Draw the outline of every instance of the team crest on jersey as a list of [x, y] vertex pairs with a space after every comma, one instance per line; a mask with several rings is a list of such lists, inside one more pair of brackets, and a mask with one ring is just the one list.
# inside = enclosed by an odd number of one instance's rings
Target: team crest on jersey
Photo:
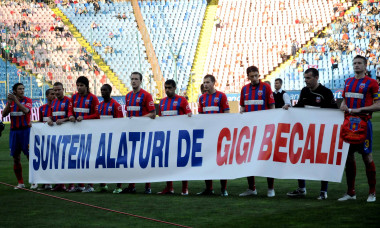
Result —
[[140, 102], [141, 98], [139, 97], [137, 97], [136, 100], [136, 102]]
[[214, 102], [219, 102], [219, 98], [214, 98]]
[[64, 108], [65, 106], [65, 104], [63, 102], [61, 105], [61, 108]]
[[316, 103], [320, 103], [321, 101], [321, 97], [316, 97]]
[[361, 89], [363, 89], [365, 87], [365, 83], [361, 83], [359, 87]]
[[112, 111], [112, 107], [108, 107], [108, 111], [111, 112]]
[[353, 131], [358, 131], [356, 130], [360, 129], [361, 125], [360, 127], [361, 118], [359, 117], [350, 117], [349, 122], [350, 120], [350, 125], [349, 129]]
[[176, 101], [174, 101], [173, 104], [173, 106], [177, 106], [178, 102]]
[[263, 95], [263, 91], [262, 90], [258, 90], [258, 95], [261, 96]]
[[88, 105], [89, 104], [89, 100], [85, 100], [85, 104]]

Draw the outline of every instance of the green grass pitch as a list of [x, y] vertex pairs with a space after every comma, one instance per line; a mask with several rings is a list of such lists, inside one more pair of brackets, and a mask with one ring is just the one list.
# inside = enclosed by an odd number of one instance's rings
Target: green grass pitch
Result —
[[[214, 181], [215, 196], [207, 197], [196, 196], [195, 194], [204, 188], [204, 181], [189, 181], [190, 196], [180, 196], [181, 182], [174, 182], [175, 195], [143, 195], [144, 184], [136, 184], [138, 193], [134, 195], [116, 194], [111, 193], [115, 185], [110, 185], [110, 193], [84, 193], [43, 192], [49, 194], [106, 208], [192, 227], [338, 227], [378, 227], [380, 223], [380, 197], [376, 203], [367, 203], [368, 189], [364, 165], [359, 154], [357, 154], [357, 172], [356, 183], [357, 201], [341, 202], [336, 201], [346, 192], [346, 183], [344, 175], [341, 183], [329, 183], [328, 199], [324, 201], [319, 201], [315, 198], [319, 195], [320, 181], [307, 181], [307, 197], [298, 199], [292, 199], [286, 196], [286, 192], [293, 190], [297, 187], [297, 180], [275, 180], [276, 197], [267, 199], [266, 194], [267, 189], [266, 178], [256, 177], [256, 184], [259, 196], [242, 198], [237, 195], [246, 189], [247, 183], [245, 178], [228, 181], [228, 191], [231, 196], [225, 197], [219, 196], [219, 181]], [[106, 211], [21, 190], [15, 190], [11, 187], [0, 184], [0, 227], [170, 227], [170, 225]], [[17, 182], [13, 172], [13, 162], [9, 154], [8, 142], [10, 125], [6, 125], [6, 129], [0, 139], [0, 182], [16, 185]], [[380, 170], [380, 114], [376, 113], [373, 118], [374, 140], [374, 150], [373, 154], [378, 170]], [[28, 164], [26, 158], [22, 154], [23, 175], [26, 183], [28, 178]], [[165, 182], [151, 184], [153, 193], [160, 191], [164, 188]]]

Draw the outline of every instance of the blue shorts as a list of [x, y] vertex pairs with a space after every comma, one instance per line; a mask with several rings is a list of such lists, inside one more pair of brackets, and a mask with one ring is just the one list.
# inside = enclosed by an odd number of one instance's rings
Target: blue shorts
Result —
[[353, 152], [357, 151], [361, 154], [367, 154], [372, 153], [372, 139], [373, 133], [372, 128], [372, 124], [370, 120], [368, 120], [367, 125], [367, 134], [365, 142], [361, 144], [350, 144], [349, 152]]
[[29, 142], [30, 128], [26, 128], [28, 129], [15, 130], [11, 130], [10, 132], [9, 139], [10, 155], [12, 156], [16, 155], [22, 151], [27, 156], [29, 156]]

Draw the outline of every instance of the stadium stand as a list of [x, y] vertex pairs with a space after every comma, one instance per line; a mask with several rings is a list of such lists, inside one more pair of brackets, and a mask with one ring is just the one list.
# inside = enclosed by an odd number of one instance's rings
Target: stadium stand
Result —
[[258, 66], [262, 75], [266, 75], [275, 69], [282, 62], [281, 53], [288, 55], [295, 54], [295, 50], [315, 36], [313, 32], [320, 30], [328, 24], [334, 14], [333, 6], [338, 0], [329, 1], [321, 0], [312, 0], [306, 1], [298, 0], [266, 1], [244, 0], [220, 0], [211, 39], [212, 44], [209, 49], [204, 74], [210, 73], [216, 76], [219, 82], [218, 89], [228, 93], [239, 92], [241, 88], [246, 82], [245, 70], [249, 65], [254, 65]]
[[142, 88], [150, 89], [150, 82], [152, 82], [152, 88], [156, 86], [154, 80], [151, 80], [152, 71], [145, 52], [144, 43], [139, 32], [134, 18], [132, 6], [130, 2], [116, 2], [108, 4], [99, 1], [100, 8], [99, 12], [95, 12], [93, 3], [83, 3], [73, 4], [69, 6], [65, 6], [58, 4], [59, 9], [66, 15], [84, 37], [104, 60], [107, 65], [109, 65], [112, 70], [122, 81], [126, 86], [130, 88], [130, 74], [135, 71], [143, 73], [145, 83]]
[[[278, 77], [283, 79], [285, 90], [300, 90], [303, 86], [303, 71], [310, 67], [317, 67], [320, 73], [320, 82], [331, 89], [339, 89], [343, 88], [345, 79], [354, 75], [352, 64], [353, 57], [359, 54], [367, 57], [369, 59], [367, 68], [373, 78], [375, 78], [380, 59], [380, 49], [378, 32], [380, 27], [379, 18], [379, 3], [369, 3], [365, 1], [357, 7], [354, 6], [344, 14], [338, 13], [335, 21], [328, 26], [322, 33], [309, 44], [304, 46], [301, 50], [297, 58], [296, 58], [278, 74], [271, 78], [272, 83]], [[339, 3], [333, 6], [344, 13], [349, 5]]]
[[66, 92], [71, 93], [75, 92], [75, 82], [76, 78], [82, 75], [87, 76], [90, 81], [90, 87], [95, 88], [100, 88], [102, 84], [110, 82], [91, 58], [91, 56], [80, 45], [73, 37], [71, 33], [63, 23], [46, 4], [42, 3], [37, 4], [31, 3], [32, 4], [9, 2], [11, 3], [1, 5], [0, 21], [7, 24], [9, 28], [9, 36], [12, 44], [13, 39], [15, 44], [11, 46], [15, 57], [12, 62], [16, 63], [35, 74], [39, 75], [52, 83], [59, 81], [63, 83], [66, 89]]
[[[44, 91], [49, 87], [46, 83], [42, 88], [42, 84], [40, 84], [40, 80], [33, 76], [32, 76], [27, 72], [23, 71], [14, 64], [8, 63], [6, 68], [6, 62], [0, 58], [0, 83], [0, 95], [0, 99], [6, 99], [8, 92], [12, 91], [12, 85], [19, 82], [23, 83], [25, 88], [25, 96], [29, 97], [38, 98], [42, 98], [44, 95]], [[9, 87], [7, 92], [6, 84], [7, 78], [6, 74], [8, 73]]]
[[207, 3], [205, 0], [196, 0], [186, 1], [172, 0], [168, 1], [158, 0], [152, 1], [139, 1], [139, 5], [153, 43], [159, 62], [162, 71], [165, 79], [176, 79], [178, 90], [184, 91], [187, 87], [200, 32]]

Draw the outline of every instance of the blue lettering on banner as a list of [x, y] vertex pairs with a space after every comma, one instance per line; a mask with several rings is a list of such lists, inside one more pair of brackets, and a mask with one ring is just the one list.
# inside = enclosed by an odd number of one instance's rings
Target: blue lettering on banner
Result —
[[149, 160], [150, 153], [151, 151], [152, 137], [153, 133], [151, 132], [149, 132], [149, 134], [148, 145], [146, 149], [146, 153], [145, 158], [143, 154], [144, 150], [145, 132], [142, 132], [142, 137], [140, 149], [139, 162], [141, 168], [145, 169], [147, 167]]
[[159, 167], [162, 167], [163, 157], [163, 150], [165, 139], [165, 133], [162, 131], [156, 131], [154, 135], [154, 139], [152, 151], [152, 162], [151, 166], [154, 167], [155, 167], [155, 157], [159, 157], [158, 158]]
[[71, 144], [69, 151], [68, 160], [68, 169], [76, 169], [76, 160], [71, 158], [76, 155], [77, 151], [78, 148], [76, 147], [75, 146], [76, 143], [79, 143], [79, 139], [80, 135], [72, 135], [72, 139]]
[[197, 142], [198, 139], [203, 139], [204, 137], [204, 130], [200, 129], [195, 129], [197, 130], [193, 130], [193, 137], [192, 154], [192, 162], [191, 166], [193, 167], [202, 166], [202, 162], [203, 158], [201, 157], [197, 157], [196, 154], [197, 152], [201, 152], [202, 150], [202, 144]]
[[95, 166], [96, 170], [101, 164], [103, 167], [104, 168], [106, 168], [105, 155], [105, 140], [106, 134], [104, 133], [102, 133], [99, 142], [98, 150]]
[[39, 170], [40, 162], [40, 151], [38, 146], [40, 145], [40, 139], [39, 135], [35, 135], [34, 140], [34, 153], [37, 159], [33, 159], [33, 167], [35, 171]]
[[[42, 136], [42, 140], [41, 155], [41, 161], [42, 169], [45, 170], [46, 170], [47, 166], [48, 166], [49, 156], [49, 151], [50, 139], [50, 135], [48, 135], [47, 138], [47, 143], [46, 147], [43, 145], [45, 145], [44, 140], [45, 140], [45, 136]], [[45, 147], [46, 151], [45, 149], [45, 159], [44, 156], [44, 146]]]
[[[77, 168], [87, 168], [88, 170], [89, 166], [89, 162], [91, 150], [91, 148], [92, 134], [88, 134], [87, 137], [87, 143], [86, 140], [86, 135], [82, 133], [81, 137], [79, 151], [77, 159]], [[85, 166], [86, 163], [86, 167]]]
[[62, 141], [63, 145], [62, 156], [62, 167], [60, 168], [64, 169], [65, 167], [65, 157], [67, 145], [71, 142], [71, 135], [66, 135], [62, 137], [64, 138], [63, 139]]
[[52, 169], [53, 162], [54, 164], [55, 169], [58, 169], [59, 155], [59, 146], [62, 139], [62, 136], [59, 136], [58, 141], [58, 143], [56, 143], [56, 137], [54, 134], [51, 139], [51, 149], [50, 160], [50, 164], [49, 169]]
[[[129, 135], [129, 141], [133, 142], [132, 143], [132, 147], [131, 158], [130, 167], [133, 168], [134, 166], [134, 159], [136, 151], [137, 146], [137, 142], [140, 141], [140, 132], [130, 132]], [[142, 135], [143, 139], [141, 140], [144, 141], [145, 137], [145, 132], [143, 132]]]
[[113, 133], [109, 133], [108, 147], [107, 154], [107, 168], [115, 168], [116, 159], [115, 158], [111, 158], [111, 153], [112, 141], [112, 137]]
[[128, 168], [127, 162], [127, 158], [128, 152], [127, 143], [126, 132], [122, 132], [119, 145], [118, 154], [116, 164], [116, 168], [119, 168], [121, 164], [122, 166], [123, 164], [124, 168]]
[[[178, 136], [178, 146], [177, 163], [177, 167], [183, 167], [187, 166], [189, 160], [191, 147], [191, 141], [189, 132], [186, 130], [180, 130]], [[184, 155], [182, 157], [182, 149], [183, 141], [185, 141], [186, 149], [186, 151]]]

